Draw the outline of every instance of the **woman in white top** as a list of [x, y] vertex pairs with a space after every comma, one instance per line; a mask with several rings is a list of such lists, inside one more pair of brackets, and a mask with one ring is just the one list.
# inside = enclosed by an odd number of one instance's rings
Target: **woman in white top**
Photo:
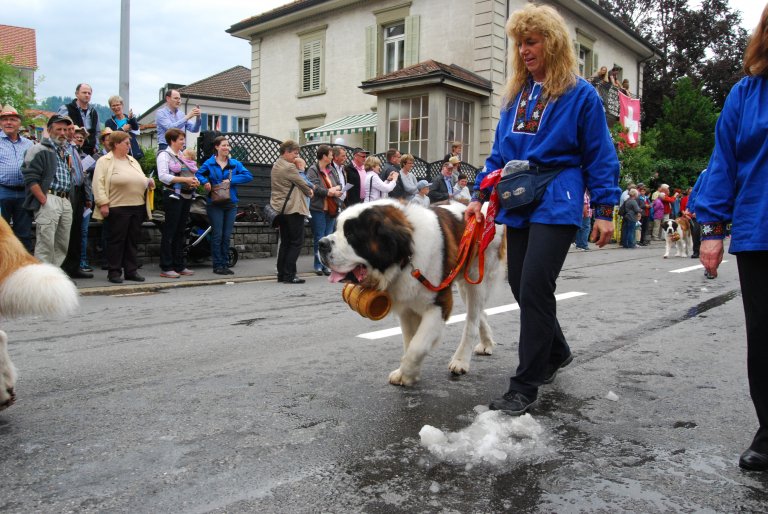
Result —
[[364, 168], [366, 171], [365, 184], [366, 190], [365, 203], [388, 197], [388, 193], [394, 189], [397, 183], [398, 172], [392, 171], [385, 182], [379, 176], [381, 168], [381, 161], [377, 158], [373, 156], [369, 156], [364, 163]]

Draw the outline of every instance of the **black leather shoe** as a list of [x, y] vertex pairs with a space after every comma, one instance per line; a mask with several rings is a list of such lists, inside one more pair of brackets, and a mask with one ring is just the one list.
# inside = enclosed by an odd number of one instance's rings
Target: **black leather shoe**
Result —
[[332, 271], [328, 268], [323, 268], [323, 270], [322, 271], [325, 276], [330, 276], [331, 272]]
[[305, 283], [305, 280], [297, 277], [293, 277], [292, 279], [283, 280], [285, 281], [282, 283], [291, 284], [301, 284]]
[[134, 274], [125, 276], [125, 280], [132, 281], [140, 282], [144, 282], [146, 278], [142, 276], [137, 273]]
[[321, 269], [316, 269], [314, 271], [316, 275], [321, 276], [323, 275], [323, 270]]
[[739, 462], [739, 466], [743, 469], [751, 471], [768, 471], [768, 454], [760, 453], [748, 448], [740, 457]]
[[528, 409], [536, 403], [536, 400], [529, 400], [524, 394], [514, 391], [509, 391], [500, 398], [493, 400], [489, 405], [489, 410], [498, 410], [503, 412], [508, 415], [517, 416], [524, 414]]
[[565, 367], [571, 363], [573, 359], [573, 355], [571, 353], [560, 365], [553, 369], [551, 368], [548, 369], [546, 377], [543, 383], [548, 384], [553, 382], [559, 370]]
[[693, 259], [697, 259], [699, 258], [699, 254], [697, 253], [695, 253], [691, 255], [692, 260]]
[[93, 278], [93, 273], [90, 273], [82, 271], [78, 269], [77, 271], [68, 272], [68, 276], [71, 278], [76, 279], [84, 279]]
[[123, 283], [123, 278], [119, 276], [116, 276], [112, 277], [108, 277], [109, 282], [117, 284], [119, 284]]
[[230, 275], [234, 275], [235, 274], [231, 269], [227, 268], [225, 268], [225, 270], [226, 274]]
[[215, 274], [224, 275], [228, 275], [227, 270], [224, 268], [217, 268], [213, 270], [214, 275]]

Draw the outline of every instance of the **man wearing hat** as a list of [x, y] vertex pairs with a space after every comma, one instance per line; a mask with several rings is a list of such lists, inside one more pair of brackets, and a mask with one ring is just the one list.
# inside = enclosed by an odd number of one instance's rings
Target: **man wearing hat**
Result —
[[10, 104], [0, 108], [0, 126], [3, 130], [0, 134], [0, 214], [12, 226], [14, 233], [31, 254], [33, 250], [32, 241], [32, 217], [30, 212], [23, 207], [25, 196], [24, 180], [21, 171], [24, 155], [34, 143], [28, 139], [20, 135], [21, 118], [17, 111]]
[[47, 126], [49, 136], [43, 138], [40, 144], [34, 146], [27, 151], [22, 166], [22, 172], [27, 192], [24, 204], [25, 208], [33, 211], [36, 224], [36, 234], [35, 255], [38, 259], [60, 267], [67, 253], [72, 221], [72, 207], [69, 200], [72, 177], [72, 157], [68, 149], [67, 130], [73, 123], [69, 117], [56, 114], [49, 119]]
[[362, 202], [365, 197], [365, 180], [366, 172], [364, 168], [364, 163], [366, 158], [370, 152], [358, 147], [352, 151], [352, 162], [345, 167], [347, 182], [354, 187], [348, 191], [346, 199], [346, 205], [350, 206], [354, 204]]

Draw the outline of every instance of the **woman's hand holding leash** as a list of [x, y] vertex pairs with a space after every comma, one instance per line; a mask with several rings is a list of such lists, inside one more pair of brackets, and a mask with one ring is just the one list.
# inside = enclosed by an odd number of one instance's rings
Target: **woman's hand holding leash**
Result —
[[482, 203], [478, 201], [473, 201], [468, 204], [464, 214], [465, 222], [471, 221], [473, 216], [479, 223], [483, 220], [483, 216], [481, 211], [482, 207]]

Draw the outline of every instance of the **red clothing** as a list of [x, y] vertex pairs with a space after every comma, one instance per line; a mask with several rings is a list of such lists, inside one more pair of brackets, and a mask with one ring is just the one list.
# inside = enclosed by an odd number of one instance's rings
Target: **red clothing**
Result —
[[676, 200], [674, 196], [670, 195], [668, 195], [663, 198], [662, 199], [664, 210], [664, 214], [668, 216], [671, 212], [671, 207], [673, 203], [674, 205], [675, 200]]
[[686, 195], [682, 197], [680, 207], [681, 212], [685, 212], [687, 209], [687, 205], [689, 196], [687, 195]]

